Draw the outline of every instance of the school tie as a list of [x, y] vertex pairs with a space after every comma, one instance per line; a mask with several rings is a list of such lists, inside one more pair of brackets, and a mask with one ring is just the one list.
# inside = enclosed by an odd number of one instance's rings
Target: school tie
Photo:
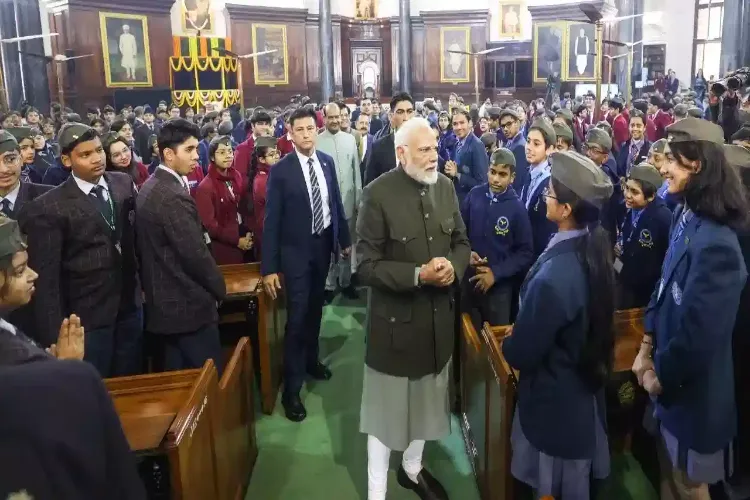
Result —
[[631, 142], [630, 151], [630, 158], [628, 168], [628, 174], [630, 170], [633, 166], [634, 166], [640, 149], [636, 143], [635, 142]]
[[324, 221], [322, 203], [322, 198], [318, 181], [315, 171], [313, 158], [308, 158], [308, 164], [311, 187], [312, 197], [313, 229], [315, 234], [320, 235], [324, 228]]
[[12, 216], [12, 213], [10, 200], [6, 199], [3, 199], [0, 203], [0, 210], [5, 216], [10, 217]]
[[109, 203], [105, 198], [104, 193], [105, 187], [98, 185], [91, 190], [90, 195], [94, 199], [97, 206], [102, 215], [108, 223], [112, 220], [112, 209]]

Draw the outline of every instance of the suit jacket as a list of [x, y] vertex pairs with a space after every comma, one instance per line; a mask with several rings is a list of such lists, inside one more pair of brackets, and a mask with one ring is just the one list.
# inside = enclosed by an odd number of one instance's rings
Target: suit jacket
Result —
[[[454, 293], [468, 265], [471, 249], [455, 191], [450, 179], [440, 173], [436, 184], [426, 187], [408, 176], [401, 167], [384, 174], [365, 188], [361, 211], [357, 220], [358, 246], [358, 274], [363, 284], [371, 287], [371, 298], [369, 303], [366, 364], [381, 373], [413, 379], [440, 372], [453, 353], [455, 308]], [[451, 261], [455, 274], [455, 287], [417, 286], [417, 268], [436, 257], [444, 257]]]
[[486, 183], [488, 179], [488, 166], [489, 160], [486, 150], [481, 142], [473, 133], [469, 133], [465, 140], [463, 147], [456, 152], [455, 159], [458, 174], [453, 180], [460, 204], [468, 193], [474, 186]]
[[[616, 172], [618, 177], [626, 177], [631, 167], [628, 163], [628, 159], [631, 145], [632, 139], [629, 139], [620, 146], [619, 154], [617, 156], [617, 165]], [[652, 143], [646, 138], [644, 138], [644, 142], [634, 160], [633, 166], [645, 161], [648, 159], [649, 151]]]
[[161, 127], [155, 123], [153, 125], [153, 130], [150, 130], [148, 125], [144, 124], [135, 129], [134, 134], [135, 145], [139, 155], [142, 159], [144, 163], [150, 163], [151, 157], [151, 153], [148, 146], [148, 140], [151, 135], [158, 135]]
[[333, 158], [344, 211], [346, 219], [350, 219], [355, 216], [361, 199], [362, 183], [360, 172], [359, 154], [356, 145], [356, 141], [353, 135], [345, 132], [335, 134], [325, 131], [317, 137], [317, 149]]
[[[64, 318], [74, 313], [79, 316], [85, 329], [89, 330], [114, 325], [119, 311], [131, 311], [141, 303], [135, 247], [134, 216], [136, 190], [129, 175], [116, 172], [104, 172], [104, 178], [108, 185], [115, 212], [115, 232], [111, 230], [91, 196], [84, 194], [71, 176], [64, 183], [41, 196], [23, 208], [19, 220], [22, 231], [27, 235], [30, 266], [39, 274], [33, 303], [35, 326], [34, 331], [28, 331], [29, 336], [46, 346], [56, 342], [60, 326]], [[119, 243], [121, 251], [115, 246]]]
[[395, 139], [393, 134], [389, 134], [383, 138], [374, 142], [369, 150], [366, 162], [365, 171], [364, 185], [367, 185], [376, 179], [381, 175], [393, 169], [397, 166], [395, 144]]
[[[276, 273], [283, 273], [287, 278], [299, 276], [304, 273], [312, 257], [312, 211], [310, 199], [301, 165], [297, 154], [290, 154], [270, 169], [266, 189], [265, 219], [263, 229], [261, 272], [263, 276]], [[336, 257], [341, 249], [351, 246], [351, 240], [340, 193], [333, 159], [324, 153], [316, 151], [327, 187], [334, 246], [332, 251]]]
[[223, 300], [226, 292], [224, 279], [206, 243], [206, 238], [195, 203], [181, 182], [169, 172], [157, 167], [156, 172], [143, 184], [136, 201], [136, 228], [138, 232], [138, 248], [141, 261], [141, 272], [146, 300], [146, 327], [149, 332], [165, 334], [194, 332], [207, 325], [218, 321], [217, 302]]
[[52, 186], [30, 183], [21, 182], [18, 194], [11, 214], [11, 218], [18, 219], [23, 208], [40, 196], [52, 189]]
[[0, 477], [0, 497], [14, 498], [11, 493], [26, 492], [21, 498], [48, 499], [86, 499], [105, 498], [113, 500], [143, 500], [147, 497], [138, 474], [135, 456], [131, 453], [117, 413], [103, 381], [92, 365], [73, 360], [67, 361], [54, 360], [3, 368], [0, 372], [3, 382], [0, 392], [0, 403], [4, 409], [0, 418], [0, 460], [3, 464], [3, 473]]
[[243, 179], [247, 182], [251, 162], [254, 149], [254, 137], [251, 132], [245, 141], [239, 144], [235, 149], [235, 151], [232, 166], [234, 168], [239, 172]]
[[[652, 294], [644, 320], [645, 331], [653, 335], [654, 343], [653, 362], [663, 391], [656, 400], [656, 413], [663, 426], [674, 435], [682, 446], [703, 454], [716, 452], [725, 448], [735, 435], [737, 427], [735, 406], [732, 349], [732, 335], [741, 295], [747, 276], [747, 271], [735, 231], [695, 214], [685, 227], [682, 235], [673, 245], [671, 260], [665, 262], [660, 281]], [[682, 212], [682, 206], [675, 211], [672, 231], [676, 231]]]

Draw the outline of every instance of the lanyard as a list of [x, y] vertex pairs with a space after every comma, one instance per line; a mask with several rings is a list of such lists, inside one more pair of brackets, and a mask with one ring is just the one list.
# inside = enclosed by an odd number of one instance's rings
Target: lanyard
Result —
[[110, 217], [108, 218], [99, 210], [100, 214], [110, 229], [114, 232], [116, 231], [115, 218], [115, 212], [113, 203], [111, 193], [107, 192], [107, 201], [109, 205], [110, 209]]
[[230, 196], [233, 202], [236, 202], [236, 198], [235, 195], [231, 181], [225, 181], [225, 184], [230, 194]]

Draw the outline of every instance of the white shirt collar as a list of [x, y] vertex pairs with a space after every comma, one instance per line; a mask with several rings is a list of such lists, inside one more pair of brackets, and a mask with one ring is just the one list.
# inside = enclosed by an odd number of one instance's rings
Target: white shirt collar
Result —
[[0, 329], [5, 330], [13, 334], [13, 335], [17, 335], [17, 331], [16, 327], [4, 319], [0, 317]]
[[311, 159], [315, 162], [317, 162], [318, 158], [317, 160], [316, 150], [313, 150], [312, 154], [309, 156], [307, 156], [301, 153], [295, 146], [295, 152], [297, 155], [300, 162], [303, 166], [307, 165], [309, 159]]
[[[4, 197], [0, 197], [0, 201], [7, 199], [10, 202], [11, 206], [15, 205], [17, 197], [19, 193], [20, 189], [20, 181], [15, 185], [17, 186]], [[0, 325], [2, 324], [1, 322]]]
[[165, 171], [168, 172], [176, 178], [177, 178], [180, 183], [186, 186], [189, 186], [187, 177], [185, 176], [180, 176], [178, 173], [162, 164], [160, 164], [157, 168]]
[[105, 180], [103, 174], [100, 178], [97, 184], [93, 184], [87, 181], [83, 180], [72, 174], [73, 179], [81, 190], [85, 195], [89, 195], [96, 185], [101, 186], [108, 191], [108, 185]]

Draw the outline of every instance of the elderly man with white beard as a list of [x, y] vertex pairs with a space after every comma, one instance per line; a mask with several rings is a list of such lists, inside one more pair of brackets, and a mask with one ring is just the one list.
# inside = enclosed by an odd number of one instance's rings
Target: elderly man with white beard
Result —
[[358, 271], [362, 284], [370, 287], [369, 318], [360, 423], [360, 431], [368, 435], [368, 500], [385, 500], [390, 450], [403, 451], [403, 458], [397, 476], [400, 485], [417, 493], [421, 499], [444, 500], [448, 497], [441, 484], [421, 466], [425, 442], [440, 439], [450, 432], [449, 386], [451, 357], [454, 343], [455, 289], [468, 265], [471, 250], [452, 181], [438, 172], [438, 147], [436, 138], [425, 118], [413, 118], [400, 127], [395, 136], [396, 152], [400, 166], [380, 176], [365, 188], [357, 224], [359, 264]]

